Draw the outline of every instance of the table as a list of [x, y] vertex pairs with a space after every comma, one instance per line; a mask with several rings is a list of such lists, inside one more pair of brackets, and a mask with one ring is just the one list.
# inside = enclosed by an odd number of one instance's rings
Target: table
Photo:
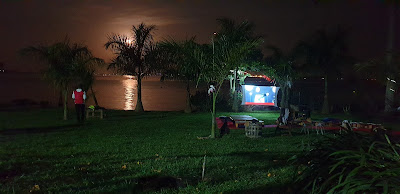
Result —
[[263, 124], [263, 121], [261, 121], [254, 117], [247, 115], [233, 115], [229, 116], [235, 121], [236, 128], [245, 128], [245, 126], [252, 122], [254, 120], [255, 120], [259, 123]]

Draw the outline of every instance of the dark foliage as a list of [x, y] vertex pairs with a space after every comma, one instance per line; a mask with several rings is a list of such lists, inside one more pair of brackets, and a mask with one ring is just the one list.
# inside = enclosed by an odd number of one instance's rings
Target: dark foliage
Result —
[[328, 136], [312, 144], [313, 149], [305, 152], [292, 158], [299, 169], [298, 173], [302, 175], [297, 180], [298, 190], [303, 190], [308, 193], [391, 193], [395, 193], [400, 191], [400, 156], [400, 148], [399, 144], [393, 144], [390, 137], [385, 134], [385, 130], [378, 130], [374, 135], [358, 133], [351, 131], [347, 131], [341, 134], [336, 134], [334, 137]]

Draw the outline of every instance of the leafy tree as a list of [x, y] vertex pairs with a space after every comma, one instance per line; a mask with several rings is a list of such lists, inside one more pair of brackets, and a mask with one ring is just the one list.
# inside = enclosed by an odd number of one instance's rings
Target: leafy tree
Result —
[[52, 82], [54, 86], [62, 91], [64, 98], [64, 120], [67, 120], [67, 101], [69, 93], [68, 91], [70, 87], [76, 80], [81, 78], [84, 73], [88, 73], [87, 65], [95, 61], [99, 62], [102, 59], [94, 58], [92, 54], [86, 46], [79, 44], [75, 43], [71, 43], [67, 37], [63, 42], [58, 42], [49, 46], [33, 46], [22, 49], [21, 52], [22, 55], [32, 55], [36, 57], [43, 62], [48, 66], [44, 73], [44, 78]]
[[332, 32], [329, 32], [325, 30], [319, 30], [307, 41], [302, 42], [297, 46], [296, 51], [299, 55], [305, 57], [307, 72], [313, 75], [323, 76], [325, 84], [324, 89], [324, 100], [322, 109], [322, 113], [326, 114], [329, 113], [328, 90], [328, 82], [332, 74], [338, 73], [340, 66], [346, 63], [349, 58], [346, 54], [347, 50], [347, 36], [346, 31], [338, 27], [337, 30]]
[[176, 41], [173, 39], [166, 40], [160, 43], [161, 49], [167, 52], [167, 55], [170, 60], [168, 66], [164, 68], [164, 74], [167, 74], [173, 78], [187, 81], [186, 82], [186, 89], [187, 93], [185, 113], [192, 113], [192, 108], [190, 98], [191, 97], [190, 90], [190, 82], [198, 79], [199, 74], [200, 70], [199, 68], [200, 66], [195, 58], [196, 48], [200, 46], [195, 42], [195, 37], [191, 38], [181, 42]]
[[212, 104], [212, 120], [211, 133], [210, 137], [215, 139], [215, 122], [216, 110], [215, 108], [217, 97], [221, 89], [221, 87], [224, 81], [230, 74], [230, 70], [235, 69], [235, 65], [242, 61], [251, 51], [254, 48], [260, 45], [261, 40], [249, 40], [245, 42], [236, 42], [228, 40], [225, 35], [221, 35], [214, 43], [215, 48], [214, 52], [213, 57], [207, 57], [211, 54], [210, 47], [200, 47], [195, 50], [195, 55], [196, 59], [201, 66], [200, 78], [211, 84], [215, 85], [215, 90], [212, 94], [213, 103]]
[[[254, 34], [255, 25], [251, 22], [245, 21], [238, 23], [231, 19], [227, 18], [216, 19], [220, 27], [219, 32], [215, 34], [215, 38], [213, 40], [217, 41], [222, 38], [230, 44], [236, 44], [245, 43], [249, 41], [261, 41], [261, 37]], [[244, 63], [247, 58], [247, 56], [240, 60], [231, 62], [235, 64], [231, 64], [233, 72], [233, 76], [230, 78], [234, 80], [231, 86], [231, 93], [233, 100], [232, 108], [236, 113], [238, 110], [238, 98], [236, 90], [238, 77], [238, 71], [246, 65]], [[253, 52], [255, 52], [255, 48], [249, 49]], [[219, 48], [214, 48], [217, 49]]]
[[109, 68], [113, 68], [121, 73], [126, 74], [133, 75], [137, 77], [138, 85], [137, 92], [138, 90], [137, 101], [135, 111], [139, 112], [143, 112], [144, 110], [142, 103], [142, 78], [147, 75], [157, 70], [156, 66], [159, 64], [159, 51], [154, 42], [153, 37], [153, 32], [155, 29], [155, 25], [146, 25], [143, 23], [132, 27], [132, 38], [125, 35], [121, 35], [113, 34], [108, 37], [108, 41], [105, 45], [105, 48], [113, 51], [117, 55], [112, 61], [109, 66]]
[[291, 54], [284, 54], [282, 50], [278, 48], [273, 46], [269, 46], [268, 49], [272, 51], [272, 55], [266, 58], [265, 66], [261, 66], [261, 71], [265, 74], [274, 78], [281, 88], [280, 89], [282, 94], [281, 97], [281, 108], [290, 108], [289, 100], [290, 96], [290, 90], [292, 86], [294, 77], [295, 79], [296, 72], [294, 68], [294, 56]]

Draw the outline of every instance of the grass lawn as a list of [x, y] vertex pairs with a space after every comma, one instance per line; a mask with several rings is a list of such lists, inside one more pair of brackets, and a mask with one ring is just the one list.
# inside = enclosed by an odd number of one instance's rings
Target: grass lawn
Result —
[[[90, 119], [83, 125], [76, 125], [74, 120], [62, 121], [62, 111], [50, 109], [21, 112], [0, 112], [0, 193], [17, 193], [34, 191], [55, 193], [64, 192], [72, 193], [89, 192], [115, 192], [129, 193], [141, 191], [177, 192], [190, 193], [248, 192], [277, 193], [290, 191], [290, 185], [298, 172], [287, 162], [288, 158], [301, 151], [304, 143], [319, 136], [314, 134], [308, 136], [297, 133], [293, 136], [274, 136], [274, 129], [263, 129], [263, 138], [253, 139], [245, 137], [244, 130], [232, 130], [231, 134], [217, 139], [197, 139], [209, 135], [211, 126], [210, 113], [201, 113], [187, 114], [176, 112], [148, 112], [140, 114], [128, 111], [109, 111], [105, 119]], [[253, 116], [270, 124], [275, 123], [278, 113], [239, 113]], [[202, 167], [205, 156], [205, 177], [202, 181]], [[231, 115], [231, 113], [220, 113], [217, 115]], [[163, 187], [171, 189], [158, 189]]]

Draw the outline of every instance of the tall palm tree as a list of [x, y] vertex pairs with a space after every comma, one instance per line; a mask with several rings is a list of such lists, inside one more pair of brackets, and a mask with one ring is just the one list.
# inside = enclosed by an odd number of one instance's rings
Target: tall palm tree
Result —
[[385, 101], [385, 112], [390, 112], [393, 110], [395, 91], [396, 85], [396, 81], [393, 81], [396, 79], [396, 75], [394, 74], [398, 73], [399, 69], [393, 64], [393, 44], [395, 36], [395, 20], [396, 10], [394, 6], [398, 6], [396, 5], [392, 5], [391, 7], [390, 5], [389, 18], [388, 39], [387, 46], [387, 50], [385, 64], [384, 66], [387, 72], [386, 76], [387, 76], [386, 84]]
[[155, 29], [155, 25], [146, 25], [142, 23], [137, 26], [132, 26], [132, 36], [120, 35], [115, 34], [108, 36], [108, 41], [105, 45], [105, 48], [113, 51], [117, 55], [112, 61], [108, 67], [116, 69], [121, 73], [126, 74], [133, 75], [137, 77], [138, 86], [137, 91], [138, 91], [137, 100], [135, 111], [139, 112], [143, 112], [144, 110], [142, 102], [142, 96], [141, 92], [142, 86], [142, 78], [148, 74], [156, 70], [154, 67], [154, 63], [156, 58], [154, 54], [157, 50], [153, 38], [153, 32]]
[[339, 69], [339, 66], [343, 65], [348, 58], [346, 55], [347, 50], [346, 31], [338, 27], [337, 30], [332, 32], [328, 32], [325, 30], [318, 30], [308, 41], [304, 41], [299, 44], [296, 49], [299, 54], [304, 56], [306, 61], [306, 67], [308, 67], [308, 72], [314, 75], [323, 76], [324, 82], [324, 100], [322, 109], [322, 113], [325, 114], [329, 113], [328, 88], [328, 82], [333, 73], [338, 73]]
[[359, 63], [354, 66], [357, 72], [368, 78], [375, 78], [382, 83], [385, 87], [385, 100], [384, 113], [392, 112], [395, 100], [396, 85], [400, 77], [400, 60], [399, 53], [395, 53], [393, 49], [393, 45], [395, 36], [395, 18], [397, 2], [393, 2], [393, 4], [389, 4], [389, 23], [387, 41], [385, 57], [372, 59], [366, 62]]
[[163, 70], [168, 74], [175, 78], [186, 81], [186, 89], [187, 93], [185, 113], [192, 113], [192, 108], [190, 99], [191, 95], [190, 90], [190, 82], [197, 80], [199, 75], [200, 71], [198, 63], [195, 58], [195, 49], [200, 46], [195, 42], [195, 37], [191, 38], [181, 42], [179, 42], [173, 39], [165, 40], [160, 43], [160, 47], [167, 52], [168, 56], [171, 60], [170, 61], [170, 65]]
[[32, 46], [25, 48], [21, 50], [21, 54], [26, 55], [32, 55], [36, 57], [43, 62], [48, 66], [44, 73], [44, 78], [52, 82], [55, 87], [61, 90], [64, 97], [64, 101], [63, 105], [64, 109], [64, 120], [67, 120], [68, 109], [67, 108], [68, 91], [72, 83], [81, 75], [80, 73], [83, 65], [86, 64], [82, 62], [92, 61], [93, 56], [87, 47], [83, 45], [75, 43], [71, 43], [67, 37], [63, 42], [58, 42], [49, 46]]
[[[215, 41], [217, 41], [223, 37], [225, 41], [237, 44], [244, 43], [250, 41], [262, 41], [260, 36], [256, 36], [254, 33], [255, 27], [254, 23], [247, 21], [243, 21], [238, 23], [231, 19], [227, 18], [216, 19], [221, 29], [215, 35]], [[235, 64], [231, 64], [232, 66], [233, 74], [232, 79], [233, 77], [233, 82], [231, 86], [231, 94], [233, 98], [232, 108], [236, 113], [238, 110], [238, 98], [236, 90], [238, 77], [238, 70], [245, 65], [243, 63], [246, 58], [242, 58], [242, 60], [238, 61], [234, 61]]]

